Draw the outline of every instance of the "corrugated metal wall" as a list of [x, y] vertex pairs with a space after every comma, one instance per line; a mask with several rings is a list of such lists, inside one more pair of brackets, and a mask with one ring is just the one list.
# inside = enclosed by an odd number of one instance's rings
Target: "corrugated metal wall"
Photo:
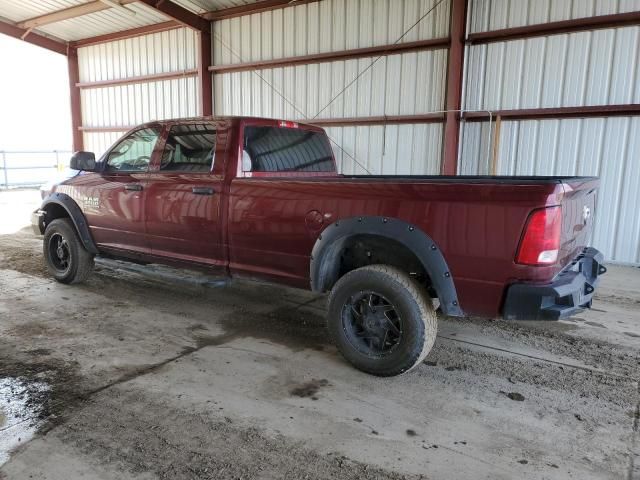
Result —
[[[216, 74], [214, 78], [215, 93], [214, 107], [217, 115], [238, 114], [297, 119], [306, 118], [352, 118], [388, 115], [423, 114], [443, 109], [447, 56], [446, 49], [393, 55], [380, 58], [362, 77], [325, 109], [327, 105], [378, 57], [241, 72]], [[213, 48], [216, 65], [228, 65], [252, 61], [267, 60], [391, 44], [395, 42], [426, 12], [436, 4], [435, 0], [325, 0], [319, 2], [250, 15], [214, 23]], [[334, 142], [341, 171], [352, 173], [380, 173], [417, 174], [438, 173], [440, 168], [442, 126], [438, 124], [421, 125], [338, 127], [327, 129]], [[400, 41], [405, 42], [444, 37], [448, 36], [449, 2], [445, 0], [426, 19]]]
[[[640, 204], [640, 118], [635, 117], [551, 120], [503, 121], [500, 129], [494, 167], [495, 123], [471, 122], [463, 123], [459, 171], [465, 174], [540, 175], [598, 175], [602, 178], [593, 243], [611, 260], [627, 263], [640, 263], [640, 218], [636, 210]], [[633, 26], [469, 46], [467, 50], [464, 108], [468, 110], [488, 110], [640, 103], [640, 27]], [[471, 2], [470, 31], [475, 32], [604, 14], [640, 10], [640, 0], [604, 1], [519, 0], [489, 1]]]
[[[154, 74], [194, 70], [197, 65], [197, 48], [196, 33], [189, 29], [183, 28], [123, 40], [84, 47], [78, 50], [80, 82], [92, 82], [108, 80], [119, 80]], [[87, 88], [82, 90], [82, 105], [83, 127], [126, 127], [156, 119], [196, 116], [198, 112], [198, 91], [196, 77], [186, 77], [112, 86]], [[84, 132], [85, 147], [99, 155], [124, 132]]]
[[470, 19], [468, 32], [473, 33], [566, 20], [634, 11], [640, 10], [640, 0], [469, 0], [469, 13]]

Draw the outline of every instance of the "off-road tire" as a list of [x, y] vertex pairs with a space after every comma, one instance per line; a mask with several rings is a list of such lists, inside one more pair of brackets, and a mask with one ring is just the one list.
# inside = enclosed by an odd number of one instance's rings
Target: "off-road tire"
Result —
[[[385, 265], [371, 265], [354, 270], [341, 277], [333, 288], [329, 297], [327, 327], [332, 340], [345, 358], [354, 366], [364, 372], [379, 376], [393, 376], [408, 372], [421, 363], [433, 346], [437, 331], [437, 316], [431, 300], [425, 289], [400, 269]], [[360, 351], [350, 339], [343, 315], [343, 309], [348, 308], [350, 299], [364, 291], [380, 292], [394, 307], [402, 323], [401, 329], [402, 333], [394, 350], [385, 355], [366, 354]]]
[[[44, 233], [43, 250], [46, 265], [48, 270], [53, 277], [58, 281], [65, 284], [73, 284], [83, 282], [91, 273], [94, 267], [94, 256], [85, 249], [77, 234], [75, 227], [69, 219], [63, 218], [53, 220], [47, 226]], [[68, 254], [68, 260], [66, 269], [60, 266], [61, 261], [59, 257], [57, 258], [52, 242], [56, 242], [61, 238], [64, 240]]]

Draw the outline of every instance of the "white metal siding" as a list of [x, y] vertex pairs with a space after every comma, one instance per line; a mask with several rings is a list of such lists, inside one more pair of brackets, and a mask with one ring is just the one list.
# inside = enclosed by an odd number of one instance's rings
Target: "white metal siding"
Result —
[[469, 0], [469, 32], [472, 33], [537, 24], [602, 15], [621, 13], [640, 10], [640, 0]]
[[[358, 59], [243, 72], [224, 73], [215, 76], [215, 105], [217, 114], [248, 115], [282, 118], [312, 118], [321, 110], [375, 60], [375, 58]], [[334, 118], [427, 113], [442, 109], [446, 71], [446, 52], [442, 50], [393, 55], [381, 58], [326, 109], [320, 114], [318, 118]]]
[[[127, 127], [153, 120], [194, 116], [198, 114], [198, 88], [196, 76], [95, 88], [89, 88], [81, 90], [83, 125], [87, 127]], [[196, 33], [189, 29], [183, 28], [98, 45], [80, 48], [78, 52], [80, 81], [85, 82], [126, 79], [145, 75], [192, 70], [197, 67], [197, 50]], [[102, 153], [121, 133], [86, 132], [84, 136], [86, 147], [97, 154]]]
[[83, 125], [89, 127], [99, 127], [130, 126], [149, 121], [193, 116], [197, 115], [197, 81], [195, 77], [184, 78], [89, 89], [83, 90], [81, 95], [82, 101]]
[[[640, 117], [598, 118], [527, 121], [502, 121], [496, 173], [502, 175], [592, 175], [601, 177], [593, 245], [603, 251], [607, 259], [625, 263], [640, 263], [640, 216], [637, 211], [640, 201]], [[465, 124], [463, 139], [460, 174], [490, 174], [491, 155], [487, 158], [487, 140], [491, 139], [488, 122], [474, 122]]]
[[441, 124], [421, 124], [419, 125], [401, 125], [345, 127], [332, 127], [326, 129], [332, 143], [340, 173], [351, 174], [422, 175], [439, 175], [443, 128]]
[[[354, 118], [374, 116], [423, 114], [442, 110], [444, 105], [447, 59], [447, 50], [435, 50], [385, 56], [376, 61], [376, 57], [240, 72], [217, 74], [214, 78], [214, 107], [217, 115], [249, 115], [290, 119], [313, 118], [320, 112], [317, 118]], [[424, 14], [437, 4], [437, 0], [324, 0], [317, 2], [215, 22], [213, 40], [214, 59], [217, 66], [369, 47], [394, 43]], [[346, 173], [434, 174], [439, 172], [442, 148], [442, 124], [411, 124], [387, 126], [334, 127], [327, 129], [333, 141], [340, 170]], [[405, 42], [444, 37], [448, 35], [450, 2], [446, 0], [399, 41]], [[360, 78], [339, 95], [359, 74], [367, 70]]]
[[[216, 65], [234, 64], [252, 61], [267, 60], [391, 44], [395, 43], [424, 14], [437, 4], [437, 0], [325, 0], [301, 5], [219, 21], [213, 24], [213, 51]], [[399, 42], [408, 42], [448, 36], [449, 20], [449, 0], [444, 0]]]
[[467, 85], [477, 88], [467, 88], [465, 108], [470, 110], [485, 109], [509, 109], [640, 103], [640, 26], [601, 30], [471, 46], [468, 51]]
[[181, 28], [153, 34], [80, 48], [78, 52], [80, 82], [88, 82], [120, 79], [162, 73], [183, 71], [197, 68], [197, 34], [192, 29]]

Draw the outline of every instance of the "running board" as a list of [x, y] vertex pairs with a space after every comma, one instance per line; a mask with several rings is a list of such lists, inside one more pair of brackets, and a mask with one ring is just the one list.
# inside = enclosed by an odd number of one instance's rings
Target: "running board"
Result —
[[149, 264], [143, 265], [123, 260], [117, 260], [96, 255], [95, 260], [96, 265], [113, 270], [139, 274], [145, 277], [172, 283], [180, 283], [211, 288], [225, 287], [230, 281], [229, 277], [211, 276], [201, 272], [192, 270], [174, 268], [169, 266], [157, 264]]

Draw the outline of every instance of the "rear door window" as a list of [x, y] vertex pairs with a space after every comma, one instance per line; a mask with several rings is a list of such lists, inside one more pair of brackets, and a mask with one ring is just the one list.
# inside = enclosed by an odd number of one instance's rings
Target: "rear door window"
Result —
[[301, 129], [264, 126], [249, 126], [244, 129], [243, 171], [262, 172], [334, 172], [333, 154], [327, 138], [323, 133]]
[[212, 124], [197, 124], [173, 125], [169, 131], [163, 153], [160, 167], [161, 171], [172, 171], [202, 173], [211, 172], [216, 142], [216, 130]]

